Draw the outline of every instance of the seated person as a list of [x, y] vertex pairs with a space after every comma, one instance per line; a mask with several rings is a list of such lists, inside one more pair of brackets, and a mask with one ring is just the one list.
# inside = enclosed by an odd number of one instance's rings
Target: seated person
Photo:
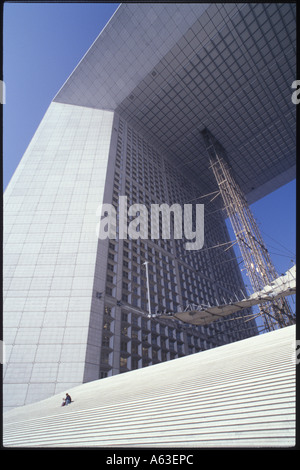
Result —
[[67, 393], [66, 392], [65, 405], [67, 405], [72, 402], [70, 395]]

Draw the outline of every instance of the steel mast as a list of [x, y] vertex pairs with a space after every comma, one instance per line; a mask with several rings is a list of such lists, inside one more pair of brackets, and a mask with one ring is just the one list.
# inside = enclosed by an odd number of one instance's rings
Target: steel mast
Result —
[[[259, 229], [247, 202], [245, 195], [234, 178], [227, 158], [225, 149], [221, 145], [206, 128], [202, 133], [212, 169], [222, 197], [227, 215], [231, 222], [243, 259], [248, 276], [254, 292], [262, 290], [267, 285], [274, 281], [278, 276], [274, 267], [269, 253], [265, 245]], [[270, 331], [290, 325], [295, 323], [295, 318], [286, 299], [282, 298], [269, 302], [262, 303], [259, 308], [262, 319], [266, 330]]]

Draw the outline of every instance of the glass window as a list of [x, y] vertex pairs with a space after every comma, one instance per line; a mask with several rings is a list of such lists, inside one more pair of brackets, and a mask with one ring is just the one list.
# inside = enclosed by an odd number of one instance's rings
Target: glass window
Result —
[[120, 367], [122, 368], [127, 367], [127, 359], [126, 357], [122, 357], [121, 355], [120, 360]]

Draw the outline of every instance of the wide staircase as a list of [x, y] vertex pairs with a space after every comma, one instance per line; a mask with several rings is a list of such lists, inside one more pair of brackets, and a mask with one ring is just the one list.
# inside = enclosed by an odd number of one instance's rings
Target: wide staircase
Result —
[[88, 383], [66, 390], [71, 396], [73, 401], [70, 405], [61, 407], [63, 393], [33, 404], [11, 410], [3, 414], [3, 443], [5, 447], [121, 447], [158, 447], [165, 448], [178, 447], [183, 448], [204, 447], [293, 447], [295, 443], [295, 325], [220, 347], [145, 368]]

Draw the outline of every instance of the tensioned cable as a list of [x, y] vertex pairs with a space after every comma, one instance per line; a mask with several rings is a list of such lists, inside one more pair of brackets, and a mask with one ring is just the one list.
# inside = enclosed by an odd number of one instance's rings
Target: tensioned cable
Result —
[[276, 243], [286, 250], [286, 251], [290, 253], [295, 257], [295, 253], [294, 253], [290, 250], [287, 248], [285, 246], [275, 239], [261, 229], [260, 229], [262, 233], [271, 239]]

